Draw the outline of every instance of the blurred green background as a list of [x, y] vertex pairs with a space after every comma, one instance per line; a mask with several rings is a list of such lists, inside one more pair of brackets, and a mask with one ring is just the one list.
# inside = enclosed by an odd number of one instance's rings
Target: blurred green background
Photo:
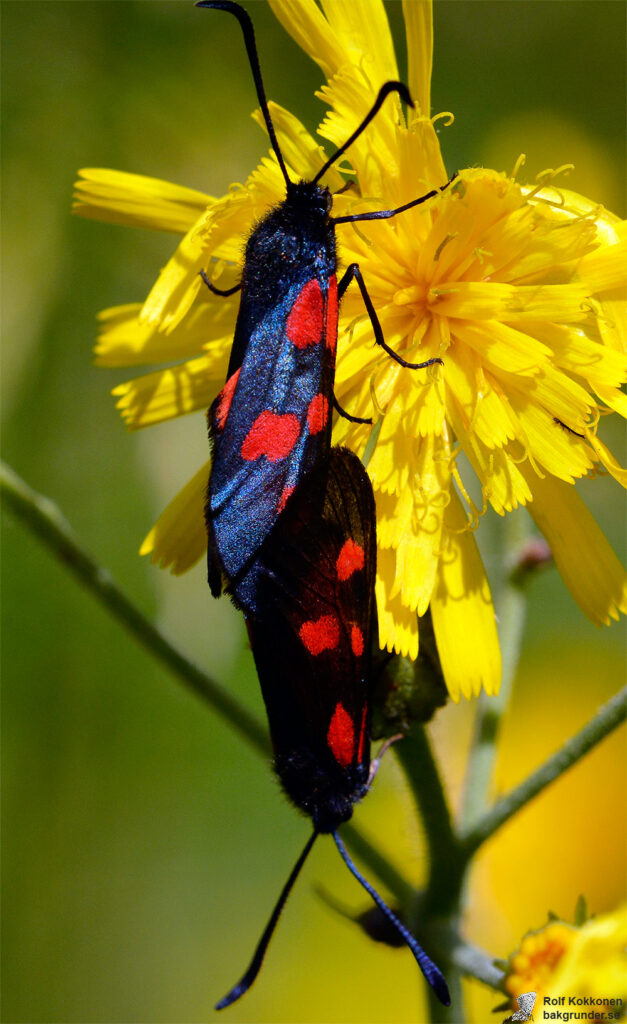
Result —
[[[198, 1022], [216, 1019], [212, 1007], [241, 973], [309, 827], [286, 803], [268, 768], [221, 722], [137, 647], [8, 514], [4, 520], [3, 1022]], [[248, 115], [256, 103], [240, 36], [233, 21], [181, 2], [15, 2], [3, 0], [4, 457], [32, 486], [56, 500], [85, 544], [165, 633], [262, 717], [262, 709], [240, 619], [225, 601], [210, 600], [201, 566], [177, 580], [137, 557], [139, 543], [164, 505], [207, 455], [202, 416], [127, 436], [108, 391], [127, 374], [93, 368], [94, 313], [102, 307], [142, 299], [176, 244], [176, 238], [71, 218], [71, 185], [80, 166], [105, 166], [153, 175], [218, 194], [248, 174], [267, 147]], [[465, 1], [436, 3], [433, 110], [453, 110], [457, 121], [440, 133], [448, 170], [479, 163], [509, 171], [524, 150], [529, 180], [541, 169], [573, 161], [578, 169], [565, 183], [624, 215], [625, 5], [619, 2]], [[481, 856], [471, 891], [468, 925], [471, 938], [504, 957], [527, 928], [541, 925], [549, 908], [569, 918], [580, 890], [597, 913], [615, 907], [624, 886], [624, 760], [617, 735], [526, 811]], [[330, 843], [319, 842], [293, 895], [256, 988], [222, 1017], [234, 1022], [421, 1022], [423, 986], [409, 953], [373, 945], [313, 894], [317, 882], [357, 909], [365, 904]], [[529, 625], [515, 696], [506, 724], [497, 782], [501, 790], [520, 780], [624, 682], [624, 630], [598, 631], [584, 620], [552, 570], [532, 586]], [[251, 3], [268, 93], [313, 128], [323, 113], [313, 94], [322, 77], [260, 3]], [[424, 851], [393, 756], [355, 819], [416, 880], [423, 874]], [[460, 792], [472, 707], [446, 708], [432, 730], [454, 803]], [[617, 549], [621, 549], [624, 506], [616, 484], [600, 479], [581, 488]], [[474, 1022], [488, 1020], [494, 996], [468, 985]], [[405, 64], [400, 2], [388, 6], [403, 72]], [[489, 553], [493, 520], [485, 518], [478, 533]], [[620, 456], [622, 432], [609, 424], [608, 437]]]

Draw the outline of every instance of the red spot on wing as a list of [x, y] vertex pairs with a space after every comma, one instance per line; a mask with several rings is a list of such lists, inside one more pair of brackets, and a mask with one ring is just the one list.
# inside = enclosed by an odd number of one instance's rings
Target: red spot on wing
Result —
[[215, 419], [218, 429], [223, 429], [229, 414], [230, 409], [234, 393], [238, 380], [241, 368], [238, 368], [226, 382], [219, 395], [219, 400], [216, 408]]
[[349, 765], [353, 759], [354, 745], [354, 727], [352, 719], [341, 703], [337, 703], [327, 733], [327, 743], [337, 762], [344, 767]]
[[363, 547], [350, 538], [343, 545], [338, 556], [336, 564], [337, 577], [341, 581], [345, 581], [351, 576], [353, 572], [363, 569], [365, 562], [365, 556]]
[[276, 462], [289, 455], [297, 441], [300, 431], [299, 417], [292, 413], [278, 414], [266, 409], [254, 421], [241, 447], [241, 457], [247, 461], [253, 461], [265, 455], [270, 462]]
[[317, 619], [304, 622], [299, 631], [300, 638], [310, 654], [317, 655], [326, 650], [331, 650], [338, 646], [340, 635], [340, 629], [339, 622], [334, 615], [323, 615]]
[[323, 299], [321, 289], [317, 280], [313, 279], [306, 284], [299, 294], [289, 314], [286, 327], [287, 338], [298, 348], [300, 349], [321, 343], [323, 332]]
[[338, 307], [337, 280], [335, 275], [332, 275], [329, 281], [327, 304], [326, 335], [326, 345], [334, 354], [337, 344], [338, 322]]
[[285, 508], [288, 500], [296, 488], [293, 486], [288, 486], [284, 488], [277, 505], [277, 511], [282, 512]]
[[357, 758], [358, 762], [361, 762], [363, 758], [364, 747], [365, 743], [366, 723], [367, 706], [364, 706], [360, 730], [359, 742]]
[[354, 655], [358, 657], [362, 655], [364, 650], [364, 638], [361, 629], [354, 624], [351, 629], [351, 647]]
[[321, 392], [312, 399], [309, 405], [307, 413], [307, 421], [309, 429], [309, 433], [313, 435], [322, 431], [327, 424], [329, 411], [329, 405], [325, 396]]

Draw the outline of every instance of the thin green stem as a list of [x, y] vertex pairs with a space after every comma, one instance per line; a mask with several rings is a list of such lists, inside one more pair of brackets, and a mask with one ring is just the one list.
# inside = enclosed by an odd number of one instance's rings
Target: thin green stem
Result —
[[[498, 737], [504, 713], [508, 705], [512, 687], [518, 666], [526, 616], [526, 589], [519, 573], [510, 572], [498, 597], [497, 604], [499, 624], [499, 636], [502, 658], [502, 680], [498, 695], [489, 697], [483, 691], [478, 700], [473, 739], [469, 755], [459, 821], [460, 829], [468, 831], [485, 812], [494, 769]], [[528, 537], [530, 523], [528, 515], [522, 509], [508, 515], [503, 526], [503, 556], [510, 564]]]
[[271, 753], [266, 729], [221, 686], [191, 662], [161, 634], [123, 592], [110, 575], [82, 548], [69, 525], [56, 505], [49, 499], [34, 491], [3, 461], [0, 465], [0, 492], [9, 507], [47, 546], [66, 567], [153, 656], [171, 669], [184, 685], [214, 709], [260, 753], [266, 757]]
[[497, 991], [502, 990], [505, 973], [495, 965], [493, 960], [480, 948], [465, 942], [458, 936], [455, 940], [451, 940], [451, 944], [448, 954], [450, 961], [460, 974], [474, 979]]
[[470, 859], [479, 847], [524, 806], [571, 767], [622, 723], [627, 718], [627, 687], [624, 688], [600, 708], [592, 719], [558, 751], [517, 787], [501, 798], [475, 826], [460, 836], [465, 858]]
[[361, 460], [364, 467], [367, 468], [370, 460], [374, 452], [383, 423], [383, 417], [375, 423], [370, 432], [366, 444]]
[[460, 869], [459, 853], [444, 789], [425, 729], [417, 725], [408, 736], [395, 748], [418, 808], [425, 833], [429, 855], [429, 880], [424, 894], [420, 902], [420, 914], [428, 916], [444, 916], [457, 905], [460, 890], [453, 880], [459, 877]]
[[395, 747], [416, 803], [425, 833], [429, 857], [429, 877], [424, 893], [416, 894], [409, 923], [445, 974], [451, 997], [451, 1006], [447, 1008], [441, 1005], [432, 992], [428, 992], [429, 1020], [434, 1024], [464, 1024], [461, 988], [461, 976], [451, 958], [452, 944], [449, 939], [441, 941], [440, 931], [445, 920], [449, 927], [456, 925], [458, 918], [463, 866], [443, 785], [425, 728], [416, 725], [410, 734]]

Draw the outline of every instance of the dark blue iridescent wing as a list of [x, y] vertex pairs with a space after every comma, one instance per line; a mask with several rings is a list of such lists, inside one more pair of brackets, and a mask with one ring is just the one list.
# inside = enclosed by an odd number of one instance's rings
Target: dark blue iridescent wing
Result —
[[[281, 302], [271, 308], [255, 325], [245, 346], [241, 365], [234, 371], [209, 411], [209, 426], [213, 449], [213, 462], [207, 496], [206, 511], [209, 545], [210, 582], [215, 593], [220, 591], [221, 576], [227, 581], [227, 589], [245, 612], [256, 612], [255, 593], [239, 584], [301, 478], [329, 449], [337, 330], [337, 286], [334, 274], [329, 278], [311, 277], [294, 282]], [[240, 318], [250, 319], [243, 296]]]

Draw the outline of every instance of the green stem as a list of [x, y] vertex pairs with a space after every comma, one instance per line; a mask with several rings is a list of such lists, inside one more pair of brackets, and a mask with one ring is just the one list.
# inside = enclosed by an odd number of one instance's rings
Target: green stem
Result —
[[448, 955], [450, 961], [460, 974], [474, 979], [497, 991], [501, 991], [505, 975], [502, 969], [495, 966], [493, 960], [481, 949], [456, 937], [451, 940]]
[[71, 528], [56, 505], [49, 499], [32, 490], [8, 465], [0, 462], [0, 491], [8, 506], [69, 570], [153, 656], [164, 664], [193, 692], [227, 720], [258, 752], [267, 757], [271, 753], [266, 729], [222, 687], [191, 662], [164, 637], [129, 599], [111, 577], [80, 545]]
[[429, 877], [424, 893], [416, 894], [409, 923], [445, 974], [451, 997], [451, 1007], [444, 1008], [429, 989], [428, 996], [430, 1024], [463, 1024], [464, 1018], [462, 1005], [461, 976], [451, 958], [452, 946], [450, 939], [443, 941], [438, 937], [445, 920], [451, 929], [458, 922], [463, 866], [443, 785], [425, 728], [416, 725], [410, 734], [395, 747], [416, 803], [425, 832], [429, 858]]
[[627, 685], [597, 711], [596, 715], [574, 736], [569, 739], [559, 750], [517, 787], [501, 798], [475, 826], [460, 836], [465, 858], [470, 859], [481, 845], [490, 838], [516, 813], [549, 785], [563, 774], [627, 718]]
[[[496, 758], [498, 737], [503, 717], [509, 702], [512, 687], [518, 666], [526, 616], [526, 576], [521, 579], [519, 573], [511, 572], [505, 581], [497, 602], [500, 644], [502, 657], [502, 679], [499, 693], [489, 698], [483, 691], [478, 700], [473, 739], [469, 755], [459, 822], [461, 830], [469, 830], [485, 812]], [[510, 562], [518, 554], [529, 535], [530, 524], [528, 515], [522, 509], [508, 515], [503, 526], [503, 557]]]
[[459, 889], [451, 880], [459, 876], [460, 868], [459, 851], [443, 786], [424, 726], [417, 726], [395, 748], [418, 808], [425, 832], [429, 856], [429, 880], [420, 903], [420, 913], [422, 917], [445, 916], [458, 905]]

